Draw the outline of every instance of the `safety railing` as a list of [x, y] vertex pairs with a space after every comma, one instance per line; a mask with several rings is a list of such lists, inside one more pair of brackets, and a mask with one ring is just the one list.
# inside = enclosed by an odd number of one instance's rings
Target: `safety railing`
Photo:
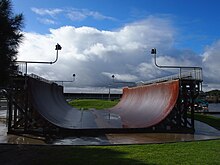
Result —
[[148, 81], [143, 82], [143, 81], [135, 83], [138, 85], [138, 86], [150, 84], [155, 83], [168, 81], [173, 80], [179, 79], [184, 80], [195, 80], [202, 81], [203, 79], [202, 72], [202, 68], [183, 68], [185, 69], [180, 69], [180, 70], [179, 74], [175, 74], [170, 76], [163, 77]]
[[32, 73], [33, 74], [28, 75], [29, 77], [42, 81], [50, 84], [54, 83], [54, 82], [41, 77], [37, 75]]

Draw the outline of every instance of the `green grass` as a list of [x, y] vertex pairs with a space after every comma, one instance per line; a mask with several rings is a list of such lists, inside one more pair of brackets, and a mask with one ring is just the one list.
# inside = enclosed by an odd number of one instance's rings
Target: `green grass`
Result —
[[107, 100], [91, 99], [81, 99], [79, 100], [74, 100], [69, 102], [70, 105], [79, 109], [84, 109], [84, 110], [88, 109], [92, 109], [92, 108], [100, 110], [101, 109], [105, 109], [110, 108], [114, 106], [118, 103], [118, 100], [110, 101], [112, 100]]
[[[28, 163], [35, 164], [41, 164], [56, 165], [61, 164], [70, 165], [74, 164], [81, 165], [125, 165], [123, 164], [130, 165], [139, 164], [163, 165], [190, 164], [194, 165], [207, 164], [214, 165], [220, 164], [220, 140], [212, 140], [210, 141], [184, 142], [161, 144], [130, 145], [108, 146], [43, 146], [39, 147], [35, 146], [30, 147], [30, 149], [28, 145], [19, 148], [19, 154], [26, 154], [26, 159], [30, 154], [31, 158]], [[11, 155], [12, 158], [15, 155]]]

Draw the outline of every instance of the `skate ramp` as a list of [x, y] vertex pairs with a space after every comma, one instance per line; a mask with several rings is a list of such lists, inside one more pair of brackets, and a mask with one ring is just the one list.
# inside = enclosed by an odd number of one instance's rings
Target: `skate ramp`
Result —
[[179, 87], [179, 81], [171, 81], [167, 82], [148, 85], [141, 86], [132, 88], [123, 88], [123, 95], [120, 102], [114, 107], [110, 109], [106, 110], [92, 110], [82, 111], [72, 107], [66, 101], [63, 95], [62, 91], [62, 87], [54, 83], [49, 84], [33, 78], [29, 78], [29, 86], [31, 90], [30, 98], [32, 103], [33, 108], [38, 111], [41, 116], [51, 123], [57, 126], [62, 128], [73, 129], [88, 129], [111, 128], [145, 128], [153, 126], [159, 123], [165, 119], [172, 110], [176, 103], [178, 97]]
[[117, 114], [121, 116], [123, 127], [128, 128], [144, 128], [153, 126], [159, 123], [164, 119], [165, 119], [175, 106], [178, 97], [179, 91], [179, 80], [171, 81], [166, 82], [147, 85], [131, 88], [123, 88], [123, 95], [121, 101], [113, 108], [110, 111]]
[[62, 87], [54, 83], [49, 84], [32, 78], [29, 78], [29, 86], [31, 89], [30, 100], [31, 98], [32, 105], [35, 110], [38, 111], [41, 116], [51, 123], [57, 126], [62, 128], [73, 129], [85, 129], [108, 128], [121, 128], [121, 121], [119, 116], [117, 120], [111, 121], [110, 122], [108, 118], [99, 119], [99, 116], [94, 114], [95, 113], [92, 112], [97, 110], [89, 111], [91, 110], [85, 111], [79, 110], [75, 108], [74, 108], [67, 103], [63, 95], [62, 88]]

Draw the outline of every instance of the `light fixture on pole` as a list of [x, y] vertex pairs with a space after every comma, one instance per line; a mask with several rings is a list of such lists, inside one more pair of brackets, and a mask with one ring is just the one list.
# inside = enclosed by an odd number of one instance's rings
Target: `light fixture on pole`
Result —
[[63, 87], [63, 83], [70, 82], [74, 82], [75, 80], [76, 74], [71, 75], [73, 76], [73, 79], [71, 80], [52, 80], [55, 82], [61, 82]]
[[[154, 60], [155, 66], [159, 67], [160, 68], [166, 68], [170, 69], [174, 68], [179, 69], [179, 78], [181, 78], [182, 73], [181, 73], [183, 68], [188, 69], [193, 69], [194, 71], [197, 70], [202, 71], [202, 68], [201, 67], [197, 67], [183, 66], [177, 66], [163, 65], [158, 65], [156, 59], [157, 61], [156, 56], [157, 53], [156, 48], [152, 48], [151, 50], [151, 54], [154, 56]], [[196, 72], [195, 73], [196, 75]]]
[[57, 43], [55, 47], [56, 53], [56, 59], [53, 61], [16, 61], [14, 62], [21, 63], [25, 63], [25, 67], [26, 65], [25, 70], [25, 74], [27, 74], [28, 66], [27, 67], [28, 63], [32, 63], [45, 64], [55, 64], [53, 63], [57, 62], [58, 58], [58, 51], [62, 49], [62, 47]]
[[114, 81], [115, 75], [112, 75], [113, 83]]

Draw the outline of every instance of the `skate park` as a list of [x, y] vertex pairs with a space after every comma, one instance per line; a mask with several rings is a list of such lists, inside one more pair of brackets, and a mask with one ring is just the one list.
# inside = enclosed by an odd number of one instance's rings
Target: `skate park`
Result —
[[[124, 87], [122, 96], [118, 104], [112, 108], [101, 110], [80, 110], [69, 105], [63, 95], [63, 86], [58, 84], [54, 81], [47, 80], [34, 74], [17, 74], [13, 79], [13, 86], [10, 92], [3, 91], [8, 101], [8, 133], [18, 135], [31, 135], [40, 137], [43, 139], [55, 139], [82, 136], [83, 138], [77, 138], [80, 144], [86, 144], [93, 143], [94, 137], [99, 137], [98, 144], [155, 143], [175, 141], [185, 141], [218, 138], [219, 134], [215, 132], [213, 137], [208, 137], [207, 134], [203, 135], [196, 135], [194, 116], [194, 103], [202, 87], [202, 68], [198, 67], [168, 66], [158, 66], [156, 60], [156, 49], [152, 49], [151, 53], [153, 56], [156, 67], [175, 68], [180, 69], [178, 74], [142, 83], [132, 87]], [[56, 45], [56, 59], [52, 62], [45, 62], [42, 64], [54, 64], [58, 59], [58, 52], [62, 48]], [[20, 63], [26, 63], [26, 68], [28, 63], [40, 63], [32, 61], [20, 61]], [[62, 143], [54, 140], [57, 144]], [[93, 140], [88, 140], [91, 136]], [[132, 141], [131, 139], [137, 139]]]
[[36, 2], [32, 0], [26, 2], [15, 0], [0, 0], [0, 7], [1, 24], [0, 29], [0, 112], [0, 164], [48, 164], [92, 164], [179, 164], [219, 164], [220, 142], [220, 120], [219, 115], [220, 105], [219, 52], [220, 44], [218, 31], [219, 27], [218, 18], [218, 2], [209, 3], [204, 1], [199, 2], [171, 1], [165, 2], [143, 1], [93, 1], [52, 1]]

